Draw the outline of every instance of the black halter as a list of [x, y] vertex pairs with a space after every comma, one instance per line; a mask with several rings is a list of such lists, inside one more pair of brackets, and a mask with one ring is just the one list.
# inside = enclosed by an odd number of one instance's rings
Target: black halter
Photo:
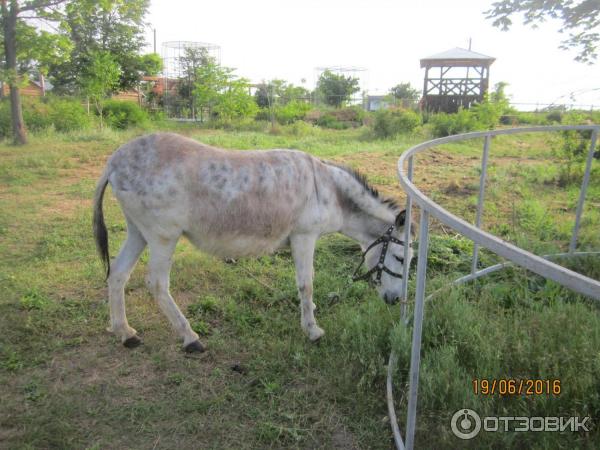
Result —
[[[396, 225], [392, 224], [384, 234], [371, 243], [363, 253], [361, 261], [359, 265], [354, 272], [352, 278], [353, 282], [364, 279], [368, 280], [371, 275], [376, 271], [375, 284], [381, 284], [381, 280], [382, 272], [385, 272], [394, 277], [403, 279], [402, 275], [395, 272], [386, 267], [384, 262], [388, 249], [389, 244], [392, 243], [404, 246], [404, 242], [399, 240], [391, 235]], [[362, 275], [358, 275], [359, 270], [365, 261], [365, 257], [369, 250], [382, 242], [381, 254], [378, 263], [372, 268]]]

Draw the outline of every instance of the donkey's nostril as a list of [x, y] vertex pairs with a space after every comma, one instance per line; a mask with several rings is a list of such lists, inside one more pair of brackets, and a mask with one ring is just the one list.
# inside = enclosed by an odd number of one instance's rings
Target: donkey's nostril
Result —
[[384, 292], [383, 298], [387, 305], [388, 304], [392, 305], [396, 304], [399, 300], [399, 297], [394, 295], [395, 294], [390, 294], [386, 292], [385, 294]]

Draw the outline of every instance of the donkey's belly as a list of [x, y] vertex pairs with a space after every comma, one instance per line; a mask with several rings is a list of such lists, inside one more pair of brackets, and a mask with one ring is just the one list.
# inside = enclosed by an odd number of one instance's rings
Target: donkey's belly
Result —
[[202, 235], [187, 231], [183, 234], [197, 247], [203, 251], [217, 256], [228, 257], [258, 256], [272, 253], [288, 243], [288, 234], [275, 237], [266, 238], [262, 236], [242, 235], [222, 235], [216, 236]]

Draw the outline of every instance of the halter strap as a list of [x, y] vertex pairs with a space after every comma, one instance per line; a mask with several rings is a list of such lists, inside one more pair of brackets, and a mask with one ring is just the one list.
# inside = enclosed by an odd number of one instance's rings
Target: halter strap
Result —
[[[404, 242], [391, 235], [396, 225], [392, 224], [386, 231], [385, 233], [370, 244], [362, 254], [360, 263], [352, 275], [352, 280], [356, 281], [364, 279], [367, 280], [372, 274], [376, 272], [375, 283], [380, 285], [381, 281], [382, 272], [385, 272], [394, 277], [398, 278], [402, 278], [401, 274], [394, 272], [385, 266], [385, 257], [386, 257], [389, 244], [392, 243], [404, 246]], [[377, 264], [362, 275], [357, 274], [365, 261], [366, 254], [374, 247], [379, 244], [382, 244], [380, 256]]]

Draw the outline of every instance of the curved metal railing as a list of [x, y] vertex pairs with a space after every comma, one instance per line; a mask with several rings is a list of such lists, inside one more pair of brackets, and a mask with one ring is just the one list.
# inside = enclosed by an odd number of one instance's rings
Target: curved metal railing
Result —
[[[392, 387], [392, 377], [396, 361], [396, 356], [393, 349], [388, 363], [387, 384], [387, 400], [390, 421], [396, 447], [400, 450], [412, 450], [414, 445], [422, 331], [424, 302], [437, 293], [430, 294], [426, 300], [425, 295], [430, 215], [474, 242], [474, 246], [471, 273], [454, 281], [451, 285], [466, 282], [486, 275], [511, 265], [517, 265], [594, 299], [600, 300], [600, 282], [568, 269], [549, 260], [559, 257], [579, 256], [593, 254], [597, 256], [600, 252], [575, 252], [585, 199], [590, 179], [592, 164], [600, 126], [595, 125], [577, 126], [525, 127], [468, 133], [440, 138], [422, 143], [411, 148], [402, 154], [398, 161], [398, 175], [400, 183], [407, 194], [406, 213], [405, 241], [409, 242], [412, 206], [416, 204], [420, 209], [419, 241], [412, 343], [409, 378], [408, 407], [406, 426], [406, 445], [403, 441], [396, 418]], [[561, 131], [591, 131], [592, 136], [576, 211], [575, 221], [568, 252], [554, 255], [537, 256], [480, 229], [484, 205], [486, 177], [492, 136], [523, 133]], [[477, 138], [484, 138], [477, 210], [475, 221], [473, 225], [447, 211], [428, 197], [413, 184], [414, 158], [418, 153], [443, 144]], [[503, 263], [477, 270], [479, 245], [508, 260]], [[406, 303], [401, 308], [402, 319], [406, 321]], [[408, 275], [408, 266], [405, 264], [403, 276], [406, 281]], [[408, 261], [408, 246], [403, 257]], [[407, 282], [404, 294], [406, 299], [407, 289]]]

